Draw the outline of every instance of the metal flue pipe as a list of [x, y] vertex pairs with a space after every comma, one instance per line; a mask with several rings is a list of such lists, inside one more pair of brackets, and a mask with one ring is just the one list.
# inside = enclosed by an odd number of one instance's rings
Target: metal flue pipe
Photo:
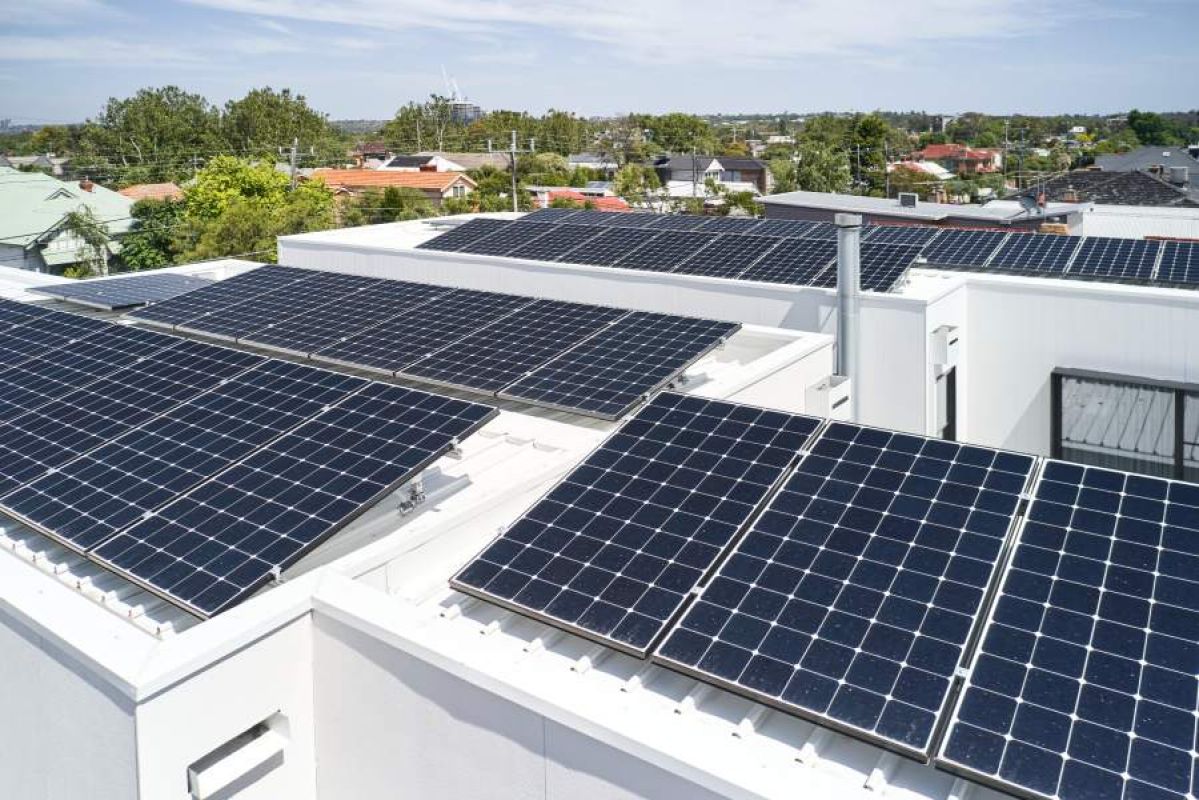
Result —
[[850, 379], [850, 418], [858, 422], [858, 407], [860, 360], [859, 353], [860, 249], [862, 217], [856, 214], [840, 213], [835, 216], [838, 243], [837, 258], [838, 318], [836, 351], [837, 373]]

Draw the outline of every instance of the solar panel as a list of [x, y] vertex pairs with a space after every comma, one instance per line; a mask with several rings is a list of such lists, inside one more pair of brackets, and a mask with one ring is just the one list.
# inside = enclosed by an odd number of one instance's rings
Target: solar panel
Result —
[[499, 396], [612, 419], [621, 417], [637, 404], [682, 373], [688, 365], [708, 352], [738, 330], [738, 324], [644, 312], [632, 312], [585, 341], [507, 387]]
[[92, 558], [202, 616], [211, 616], [241, 601], [362, 512], [414, 476], [496, 413], [493, 408], [394, 386], [371, 383], [353, 395], [162, 508], [157, 513], [109, 539], [92, 552]]
[[975, 778], [1033, 798], [1192, 798], [1199, 762], [1196, 758], [1196, 692], [1199, 663], [1199, 486], [1051, 461], [1045, 467], [941, 752], [941, 764]]
[[606, 227], [645, 227], [655, 216], [648, 214], [619, 212], [608, 212], [596, 210], [583, 210], [578, 212], [569, 219], [569, 224]]
[[177, 273], [159, 272], [104, 279], [62, 283], [33, 288], [32, 292], [86, 306], [108, 310], [136, 307], [162, 301], [212, 284], [211, 280]]
[[82, 456], [3, 497], [2, 506], [9, 513], [81, 551], [89, 549], [289, 430], [367, 383], [361, 379], [271, 359]]
[[337, 301], [278, 322], [269, 327], [249, 333], [241, 339], [242, 343], [272, 348], [304, 357], [343, 341], [378, 324], [451, 292], [449, 288], [391, 280], [378, 280], [369, 287], [344, 297]]
[[1199, 244], [1184, 242], [1167, 241], [1163, 243], [1162, 257], [1156, 278], [1158, 282], [1181, 285], [1199, 285]]
[[6, 326], [0, 322], [0, 368], [13, 367], [63, 346], [70, 345], [112, 326], [100, 320], [62, 312], [44, 311], [36, 316], [19, 316], [15, 310], [10, 310], [6, 313], [12, 322]]
[[834, 223], [825, 222], [812, 222], [809, 227], [794, 235], [800, 238], [836, 241], [838, 228]]
[[755, 232], [762, 220], [749, 217], [721, 216], [719, 217], [709, 217], [702, 228], [705, 232], [712, 232], [734, 234], [746, 234]]
[[1020, 272], [1056, 275], [1063, 274], [1081, 240], [1077, 237], [1054, 235], [1012, 235], [992, 256], [988, 267]]
[[52, 316], [58, 313], [41, 307], [0, 298], [0, 331], [6, 330], [10, 326], [24, 323], [36, 318]]
[[[865, 242], [861, 245], [859, 262], [860, 278], [860, 289], [869, 291], [884, 292], [890, 291], [906, 272], [921, 252], [918, 247]], [[837, 285], [837, 271], [834, 264], [829, 270], [813, 279], [812, 285], [832, 288]], [[836, 248], [834, 244], [834, 256]]]
[[705, 226], [712, 218], [696, 215], [678, 214], [672, 215], [659, 215], [652, 218], [649, 227], [659, 230], [668, 230], [685, 231], [696, 230]]
[[811, 285], [829, 268], [836, 256], [836, 242], [788, 238], [739, 275], [739, 279], [796, 285]]
[[680, 231], [663, 231], [623, 257], [612, 265], [619, 268], [663, 272], [672, 271], [683, 261], [697, 253], [703, 248], [715, 241], [718, 235], [711, 233]]
[[646, 653], [749, 519], [820, 422], [815, 419], [664, 392], [627, 423], [454, 578], [455, 587], [637, 655]]
[[534, 211], [520, 218], [523, 221], [549, 223], [554, 224], [560, 223], [577, 214], [580, 210], [572, 208], [542, 208]]
[[942, 232], [942, 229], [928, 226], [868, 226], [866, 230], [866, 240], [871, 243], [882, 244], [905, 245], [925, 247]]
[[176, 344], [179, 340], [169, 336], [107, 323], [106, 328], [72, 343], [50, 358], [37, 358], [0, 372], [0, 420], [35, 410], [63, 394], [80, 388], [158, 351]]
[[766, 219], [760, 221], [754, 232], [759, 235], [790, 237], [799, 237], [806, 231], [814, 229], [817, 223], [807, 221], [778, 219]]
[[533, 299], [471, 290], [454, 290], [391, 319], [312, 354], [314, 360], [391, 372], [399, 370], [531, 303]]
[[617, 309], [548, 300], [536, 300], [516, 312], [477, 330], [427, 357], [404, 368], [401, 375], [441, 384], [487, 392], [496, 392], [629, 312]]
[[552, 261], [601, 234], [604, 228], [570, 225], [555, 226], [547, 233], [526, 244], [519, 246], [507, 254], [509, 257], [548, 261]]
[[709, 245], [691, 257], [684, 260], [673, 272], [682, 274], [699, 275], [727, 278], [735, 278], [783, 240], [776, 237], [768, 237], [725, 233], [721, 235]]
[[992, 254], [1007, 237], [1007, 233], [993, 231], [957, 230], [946, 230], [923, 249], [922, 254], [930, 264], [946, 266], [983, 267]]
[[529, 243], [549, 232], [551, 228], [543, 223], [515, 221], [485, 236], [466, 243], [456, 252], [500, 256], [506, 255], [511, 251]]
[[35, 409], [7, 419], [0, 427], [0, 491], [1, 495], [146, 422], [155, 416], [261, 361], [263, 357], [186, 340], [179, 340], [175, 344], [47, 401]]
[[375, 279], [342, 273], [307, 270], [305, 276], [278, 288], [262, 293], [241, 303], [224, 306], [196, 318], [177, 325], [177, 330], [233, 340], [267, 329], [273, 325], [340, 302], [355, 292], [373, 286]]
[[1161, 246], [1161, 242], [1144, 240], [1122, 239], [1103, 237], [1086, 237], [1083, 241], [1068, 271], [1068, 276], [1122, 281], [1147, 282], [1153, 274]]
[[961, 662], [1033, 464], [1033, 458], [835, 422], [821, 436], [655, 653], [655, 660], [726, 688], [917, 757], [927, 754], [956, 669]]
[[132, 311], [127, 316], [139, 321], [169, 327], [192, 321], [204, 315], [214, 313], [311, 275], [311, 271], [288, 267], [269, 265], [251, 270], [211, 285], [150, 306]]
[[509, 222], [505, 220], [482, 218], [471, 220], [416, 246], [420, 249], [424, 249], [449, 252], [458, 251], [464, 246], [493, 233], [507, 226]]
[[610, 266], [647, 241], [657, 235], [656, 231], [644, 229], [622, 228], [603, 229], [600, 234], [561, 256], [557, 260], [561, 262], [602, 266]]

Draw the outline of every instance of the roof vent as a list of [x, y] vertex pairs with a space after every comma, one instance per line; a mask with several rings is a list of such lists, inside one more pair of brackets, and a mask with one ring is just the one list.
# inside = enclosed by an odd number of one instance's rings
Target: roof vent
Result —
[[1174, 184], [1179, 185], [1185, 185], [1189, 183], [1189, 168], [1186, 166], [1171, 166], [1169, 170], [1169, 181]]
[[898, 196], [900, 206], [906, 208], [915, 208], [918, 203], [918, 194], [909, 192], [901, 192]]

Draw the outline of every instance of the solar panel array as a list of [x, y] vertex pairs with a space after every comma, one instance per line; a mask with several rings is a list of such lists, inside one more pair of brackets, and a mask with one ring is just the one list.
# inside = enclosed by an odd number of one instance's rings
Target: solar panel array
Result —
[[[91, 559], [120, 572], [176, 604], [204, 617], [241, 601], [383, 495], [404, 482], [495, 413], [492, 408], [128, 326], [0, 301], [0, 509]], [[267, 277], [276, 284], [281, 272], [268, 270]]]
[[1027, 796], [1049, 798], [1189, 798], [1195, 795], [1199, 764], [1196, 752], [1197, 689], [1199, 685], [1199, 486], [1052, 461], [1047, 463], [941, 753], [943, 763], [969, 776]]
[[[611, 308], [309, 270], [265, 266], [265, 280], [252, 271], [231, 279], [234, 287], [213, 286], [169, 302], [130, 315], [163, 326], [173, 324], [179, 330], [282, 351], [317, 361], [375, 371], [439, 385], [450, 386], [608, 418], [623, 415], [737, 330], [736, 324], [667, 315], [637, 313]], [[529, 244], [556, 236], [554, 225], [529, 222], [544, 234]], [[656, 235], [648, 231], [617, 229], [610, 233]], [[574, 228], [602, 240], [595, 228]], [[214, 303], [205, 310], [205, 295]]]
[[211, 284], [210, 280], [193, 276], [166, 272], [151, 273], [96, 280], [75, 281], [33, 288], [31, 292], [82, 305], [107, 310], [130, 308], [160, 302]]
[[[508, 256], [594, 265], [822, 287], [835, 286], [835, 270], [825, 271], [827, 265], [807, 255], [823, 258], [825, 250], [796, 247], [795, 240], [835, 243], [837, 227], [831, 223], [793, 220], [681, 215], [632, 214], [545, 208], [521, 219], [538, 223], [537, 236], [545, 226], [560, 229], [540, 249], [534, 241]], [[868, 225], [863, 228], [864, 245], [912, 246], [928, 265], [937, 268], [1199, 288], [1199, 245], [1187, 242], [1163, 242], [1100, 237], [1079, 237], [987, 230], [947, 229], [924, 225]], [[880, 269], [877, 284], [870, 284], [863, 276], [863, 289], [889, 292], [904, 273]], [[648, 231], [701, 233], [716, 236], [715, 245], [706, 237], [665, 239], [656, 245]], [[446, 235], [420, 247], [443, 250], [459, 249]], [[771, 249], [759, 244], [765, 238], [782, 240]], [[589, 235], [572, 229], [599, 230]], [[587, 243], [565, 249], [577, 240]]]
[[[836, 226], [828, 223], [682, 215], [627, 214], [542, 208], [517, 221], [467, 232], [452, 239], [453, 231], [419, 246], [426, 249], [486, 254], [654, 272], [666, 272], [787, 284], [833, 286], [836, 279], [820, 281], [836, 252]], [[886, 259], [862, 278], [862, 289], [889, 292], [902, 278], [914, 257], [900, 267], [897, 259]], [[924, 239], [923, 229], [904, 229], [904, 234], [874, 233], [881, 238], [874, 252], [897, 256], [901, 250], [883, 250], [882, 245], [904, 246]]]

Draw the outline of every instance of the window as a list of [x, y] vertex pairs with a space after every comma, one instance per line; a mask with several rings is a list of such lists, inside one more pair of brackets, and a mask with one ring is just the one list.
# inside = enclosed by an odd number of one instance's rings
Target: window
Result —
[[1053, 457], [1090, 465], [1107, 467], [1161, 477], [1199, 481], [1199, 386], [1127, 376], [1076, 370], [1058, 369], [1052, 375], [1052, 430], [1051, 453]]
[[466, 196], [467, 190], [463, 184], [455, 184], [451, 190], [453, 198], [462, 198]]

